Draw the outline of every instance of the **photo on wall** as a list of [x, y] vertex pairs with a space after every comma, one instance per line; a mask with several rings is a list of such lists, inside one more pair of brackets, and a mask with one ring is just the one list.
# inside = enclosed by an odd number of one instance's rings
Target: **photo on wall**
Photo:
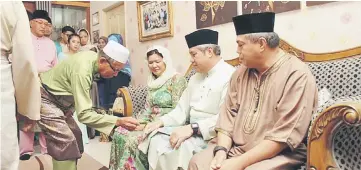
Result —
[[142, 2], [137, 2], [138, 22], [139, 41], [147, 41], [167, 37], [173, 37], [173, 17], [172, 19], [173, 13], [172, 8], [171, 1], [140, 1]]
[[93, 44], [100, 42], [99, 41], [99, 30], [95, 30], [97, 31], [93, 31], [92, 38], [93, 36]]

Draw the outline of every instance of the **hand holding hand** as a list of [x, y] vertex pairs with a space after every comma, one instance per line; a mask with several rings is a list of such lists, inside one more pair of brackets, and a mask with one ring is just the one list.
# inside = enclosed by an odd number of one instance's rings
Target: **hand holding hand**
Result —
[[138, 120], [132, 117], [121, 117], [123, 118], [119, 118], [116, 123], [116, 126], [120, 126], [130, 131], [134, 130], [139, 124], [139, 122], [137, 121]]

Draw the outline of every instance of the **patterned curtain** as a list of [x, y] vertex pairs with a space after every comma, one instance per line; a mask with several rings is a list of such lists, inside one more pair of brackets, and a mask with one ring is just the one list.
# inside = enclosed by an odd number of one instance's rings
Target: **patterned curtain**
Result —
[[39, 10], [44, 10], [48, 12], [49, 14], [50, 19], [52, 16], [51, 16], [52, 14], [51, 1], [36, 1], [36, 9]]

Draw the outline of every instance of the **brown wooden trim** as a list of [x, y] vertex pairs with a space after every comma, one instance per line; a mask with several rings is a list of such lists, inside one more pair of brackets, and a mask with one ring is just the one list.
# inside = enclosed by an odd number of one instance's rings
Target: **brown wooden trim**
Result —
[[52, 1], [50, 2], [54, 5], [59, 5], [72, 6], [83, 7], [90, 8], [90, 3], [88, 2], [70, 1]]
[[346, 124], [356, 126], [361, 124], [361, 104], [357, 102], [347, 102], [338, 104], [329, 107], [319, 115], [312, 125], [308, 141], [307, 156], [307, 169], [314, 170], [339, 169], [333, 155], [332, 144], [334, 132], [341, 124]]
[[[91, 16], [90, 12], [90, 8], [87, 8], [86, 11], [86, 27], [88, 31], [89, 29], [89, 38], [93, 37], [92, 36], [92, 30], [90, 29], [90, 25], [92, 24], [89, 24], [93, 21], [90, 20], [90, 14]], [[92, 39], [91, 40], [92, 42]]]
[[[352, 57], [356, 55], [361, 55], [361, 46], [339, 51], [334, 52], [322, 53], [311, 53], [300, 50], [297, 48], [291, 45], [286, 41], [281, 39], [280, 44], [280, 48], [289, 53], [294, 55], [298, 57], [303, 61], [308, 62], [317, 62], [333, 60], [345, 58], [350, 57]], [[236, 66], [240, 64], [240, 62], [237, 57], [235, 58], [230, 60], [226, 60], [227, 63], [233, 66]], [[192, 69], [192, 65], [190, 65], [187, 70], [185, 74], [186, 76], [190, 73]]]
[[124, 111], [123, 116], [127, 117], [131, 117], [133, 113], [133, 108], [131, 96], [130, 96], [128, 88], [124, 87], [125, 88], [119, 88], [117, 92], [117, 96], [123, 98], [124, 106]]
[[309, 62], [316, 62], [333, 60], [345, 58], [350, 57], [361, 54], [361, 46], [339, 51], [322, 53], [312, 53], [303, 51], [291, 45], [287, 42], [285, 40], [281, 40], [280, 44], [280, 48], [281, 48], [286, 51], [299, 57], [304, 61]]
[[24, 6], [26, 10], [32, 13], [36, 10], [36, 5], [34, 1], [23, 1]]

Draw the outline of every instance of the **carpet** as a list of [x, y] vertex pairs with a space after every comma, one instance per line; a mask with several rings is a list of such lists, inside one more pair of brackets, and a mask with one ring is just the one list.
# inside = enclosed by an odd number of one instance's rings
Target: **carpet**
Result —
[[[43, 155], [37, 154], [39, 155], [32, 156], [29, 160], [25, 161], [20, 160], [19, 169], [20, 170], [52, 170], [52, 158], [48, 155]], [[87, 154], [85, 152], [82, 156], [82, 158], [78, 161], [77, 170], [108, 170], [108, 168], [104, 166], [96, 160]]]

